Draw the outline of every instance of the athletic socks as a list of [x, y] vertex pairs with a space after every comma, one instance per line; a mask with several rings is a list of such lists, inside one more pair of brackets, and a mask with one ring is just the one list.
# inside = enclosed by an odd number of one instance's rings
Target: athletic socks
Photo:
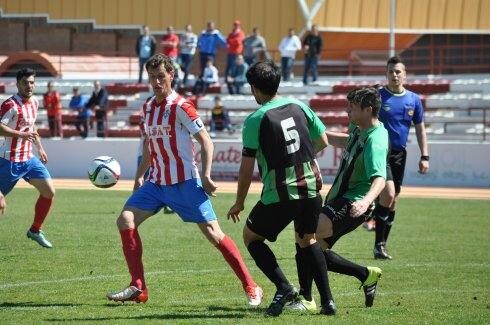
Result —
[[143, 250], [142, 243], [137, 229], [128, 228], [128, 229], [120, 230], [120, 233], [124, 255], [127, 263], [129, 272], [131, 276], [131, 285], [132, 285], [142, 290], [146, 288], [142, 258]]
[[300, 288], [300, 295], [304, 297], [307, 301], [312, 301], [312, 283], [313, 279], [310, 266], [305, 259], [301, 251], [300, 245], [296, 243], [296, 252], [295, 256], [297, 269], [298, 277]]
[[245, 288], [248, 286], [254, 286], [256, 285], [251, 276], [234, 241], [229, 237], [225, 235], [223, 239], [215, 246], [222, 254], [227, 263], [228, 263], [236, 275], [240, 280], [242, 284], [243, 288]]
[[310, 266], [312, 275], [321, 297], [321, 304], [324, 305], [329, 303], [329, 301], [333, 300], [329, 284], [327, 270], [327, 265], [321, 248], [318, 242], [315, 243], [300, 250], [303, 255], [305, 260]]
[[374, 214], [376, 223], [375, 232], [375, 244], [380, 244], [378, 243], [384, 242], [385, 235], [386, 223], [389, 217], [389, 208], [378, 204], [375, 209]]
[[323, 252], [326, 260], [328, 270], [338, 273], [355, 277], [362, 283], [367, 279], [369, 273], [367, 268], [356, 264], [352, 262], [345, 259], [331, 250], [327, 250]]
[[394, 221], [395, 215], [395, 211], [390, 211], [388, 217], [386, 224], [385, 230], [384, 233], [384, 240], [382, 240], [386, 243], [387, 240], [393, 223]]
[[38, 233], [41, 228], [46, 218], [52, 204], [53, 199], [51, 198], [46, 198], [42, 196], [39, 196], [35, 206], [35, 213], [33, 222], [30, 228], [31, 232]]
[[268, 278], [271, 282], [275, 284], [277, 290], [288, 290], [291, 286], [279, 266], [277, 262], [276, 258], [274, 254], [270, 249], [264, 242], [255, 240], [257, 241], [250, 242], [247, 248], [250, 254], [259, 268]]

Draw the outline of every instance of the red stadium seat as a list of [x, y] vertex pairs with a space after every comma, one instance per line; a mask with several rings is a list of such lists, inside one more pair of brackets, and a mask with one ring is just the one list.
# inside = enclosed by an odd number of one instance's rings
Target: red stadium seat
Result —
[[128, 127], [130, 128], [110, 129], [107, 132], [107, 137], [139, 137], [141, 136], [141, 132], [139, 127]]
[[330, 110], [341, 111], [346, 109], [348, 103], [345, 95], [338, 95], [337, 94], [333, 95], [315, 96], [309, 102], [310, 107], [317, 111], [322, 110]]
[[106, 88], [109, 93], [109, 94], [116, 95], [129, 95], [136, 94], [142, 92], [148, 92], [149, 90], [149, 86], [145, 84], [138, 84], [116, 83], [106, 84]]

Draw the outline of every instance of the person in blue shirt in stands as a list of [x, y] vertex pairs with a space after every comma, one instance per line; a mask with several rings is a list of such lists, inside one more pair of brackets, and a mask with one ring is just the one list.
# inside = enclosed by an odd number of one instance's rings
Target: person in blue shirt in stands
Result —
[[201, 68], [200, 75], [201, 78], [207, 65], [207, 62], [211, 59], [215, 61], [216, 52], [218, 47], [227, 48], [227, 43], [225, 38], [219, 30], [215, 28], [215, 23], [212, 21], [208, 21], [206, 29], [199, 35], [197, 46], [199, 50]]
[[69, 105], [70, 109], [72, 109], [78, 112], [77, 120], [76, 125], [77, 130], [79, 131], [82, 138], [86, 138], [88, 134], [89, 125], [90, 119], [92, 115], [91, 109], [86, 106], [88, 99], [87, 97], [80, 94], [78, 87], [73, 87], [73, 95], [70, 101]]
[[390, 144], [390, 151], [388, 155], [387, 174], [386, 185], [379, 197], [378, 203], [373, 213], [375, 224], [375, 244], [373, 252], [375, 259], [392, 259], [386, 249], [386, 244], [395, 216], [395, 208], [396, 200], [400, 192], [403, 180], [407, 153], [406, 148], [410, 126], [414, 124], [417, 141], [421, 154], [418, 166], [419, 173], [424, 174], [428, 172], [429, 166], [429, 155], [424, 120], [424, 109], [419, 95], [404, 88], [406, 77], [406, 67], [400, 58], [395, 56], [387, 60], [387, 75], [388, 85], [379, 89], [382, 105], [379, 114], [379, 119], [388, 131]]

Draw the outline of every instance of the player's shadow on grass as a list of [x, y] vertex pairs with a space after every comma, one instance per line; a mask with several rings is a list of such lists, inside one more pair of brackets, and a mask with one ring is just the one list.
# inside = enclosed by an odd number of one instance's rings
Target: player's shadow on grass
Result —
[[86, 321], [90, 322], [99, 321], [130, 320], [179, 320], [202, 319], [241, 319], [245, 317], [245, 313], [234, 313], [218, 315], [214, 315], [206, 313], [189, 313], [182, 312], [178, 313], [157, 314], [143, 315], [139, 315], [128, 317], [121, 317], [117, 316], [111, 317], [80, 318], [52, 318], [44, 319], [44, 321], [55, 322], [81, 322]]
[[8, 308], [13, 309], [20, 308], [18, 309], [33, 308], [46, 308], [67, 307], [72, 307], [81, 306], [85, 304], [69, 303], [46, 303], [24, 302], [2, 302], [4, 303], [0, 303], [0, 309], [3, 308]]

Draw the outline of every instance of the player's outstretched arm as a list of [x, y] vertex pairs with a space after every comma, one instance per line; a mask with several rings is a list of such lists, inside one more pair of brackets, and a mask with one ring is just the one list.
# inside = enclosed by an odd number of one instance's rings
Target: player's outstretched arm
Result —
[[368, 208], [371, 204], [379, 195], [384, 188], [386, 183], [384, 177], [378, 176], [372, 180], [371, 186], [369, 190], [366, 194], [363, 199], [353, 202], [352, 204], [350, 213], [352, 217], [356, 218], [360, 216], [366, 212]]
[[204, 189], [207, 194], [211, 196], [215, 196], [214, 192], [216, 191], [217, 187], [214, 182], [211, 178], [211, 174], [212, 160], [214, 148], [212, 141], [208, 133], [205, 129], [202, 129], [194, 135], [195, 139], [198, 141], [201, 146], [202, 175], [202, 184]]
[[334, 132], [330, 131], [326, 131], [326, 134], [328, 138], [328, 144], [337, 147], [342, 148], [346, 148], [349, 136], [349, 134], [348, 133]]
[[1, 191], [0, 194], [0, 213], [3, 215], [6, 209], [6, 201], [5, 197]]
[[237, 191], [236, 200], [233, 206], [232, 206], [227, 214], [227, 218], [230, 219], [231, 218], [234, 222], [238, 222], [241, 219], [239, 214], [244, 208], [244, 203], [249, 190], [252, 179], [253, 172], [255, 164], [255, 158], [253, 157], [242, 156], [241, 165], [240, 164], [238, 183]]
[[[423, 156], [428, 157], [429, 156], [427, 140], [424, 121], [420, 123], [415, 125], [415, 128], [417, 140], [420, 150], [421, 154], [421, 158]], [[427, 173], [429, 168], [429, 162], [428, 158], [424, 159], [420, 159], [419, 164], [419, 172], [423, 174]]]
[[148, 169], [150, 165], [149, 153], [148, 146], [148, 139], [146, 138], [145, 137], [142, 147], [143, 148], [142, 153], [142, 158], [140, 164], [139, 164], [135, 175], [135, 179], [134, 183], [133, 190], [134, 191], [140, 187], [143, 183], [144, 179], [144, 175]]
[[43, 147], [41, 143], [41, 139], [38, 133], [37, 132], [37, 127], [35, 131], [35, 139], [33, 143], [35, 144], [38, 150], [39, 160], [40, 158], [41, 162], [46, 163], [48, 162], [48, 156]]

